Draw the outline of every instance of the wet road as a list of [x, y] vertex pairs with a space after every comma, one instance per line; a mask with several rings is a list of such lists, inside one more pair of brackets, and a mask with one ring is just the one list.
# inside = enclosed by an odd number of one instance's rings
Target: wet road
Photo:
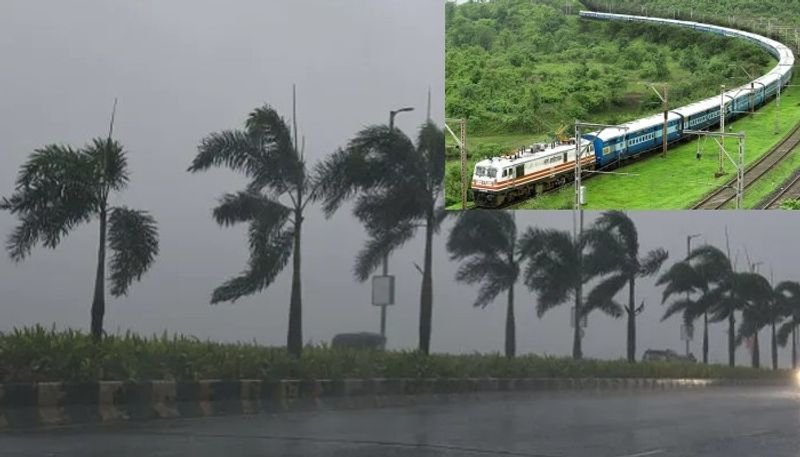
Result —
[[687, 392], [615, 393], [591, 394], [578, 392], [376, 410], [334, 411], [272, 415], [202, 418], [89, 427], [71, 427], [57, 430], [0, 434], [0, 456], [111, 456], [115, 457], [144, 456], [304, 456], [391, 456], [542, 456], [638, 457], [657, 456], [705, 456], [710, 457], [797, 456], [800, 448], [800, 390], [746, 388]]

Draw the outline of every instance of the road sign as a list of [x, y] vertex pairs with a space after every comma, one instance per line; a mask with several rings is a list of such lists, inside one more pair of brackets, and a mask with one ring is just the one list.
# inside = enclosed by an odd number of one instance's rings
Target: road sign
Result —
[[394, 290], [395, 292], [394, 276], [390, 275], [384, 276], [373, 276], [372, 281], [372, 305], [379, 306], [394, 305]]

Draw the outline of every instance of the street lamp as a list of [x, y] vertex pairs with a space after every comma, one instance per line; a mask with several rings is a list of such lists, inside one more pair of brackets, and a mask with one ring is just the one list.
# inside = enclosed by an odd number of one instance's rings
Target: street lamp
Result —
[[[386, 316], [387, 306], [394, 303], [394, 288], [395, 290], [394, 277], [388, 276], [388, 254], [383, 256], [382, 265], [382, 277], [373, 276], [373, 305], [380, 306], [381, 308], [380, 333], [385, 342], [386, 328]], [[405, 107], [395, 110], [390, 110], [389, 129], [391, 135], [394, 130], [394, 118], [398, 113], [414, 111], [414, 107]]]
[[[681, 333], [685, 341], [686, 347], [686, 356], [690, 356], [690, 342], [693, 338], [694, 332], [694, 327], [692, 323], [688, 323], [684, 325]], [[700, 237], [702, 234], [691, 234], [687, 236], [687, 260], [689, 256], [691, 251], [691, 241], [693, 238]], [[686, 294], [687, 302], [690, 297], [690, 293], [688, 291]]]

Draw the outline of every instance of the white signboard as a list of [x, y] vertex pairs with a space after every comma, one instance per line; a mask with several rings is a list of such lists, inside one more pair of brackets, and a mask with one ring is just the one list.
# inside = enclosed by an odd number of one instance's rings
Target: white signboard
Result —
[[376, 306], [394, 305], [394, 276], [389, 275], [387, 276], [373, 276], [372, 281], [372, 304]]

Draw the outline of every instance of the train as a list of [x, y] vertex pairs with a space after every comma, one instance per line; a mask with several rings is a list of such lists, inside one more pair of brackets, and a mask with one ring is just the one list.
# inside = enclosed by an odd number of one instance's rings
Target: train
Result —
[[[576, 155], [581, 157], [581, 169], [587, 172], [617, 167], [644, 154], [661, 148], [663, 143], [664, 114], [660, 113], [620, 125], [582, 134], [581, 154], [577, 154], [576, 139], [546, 143], [536, 143], [512, 153], [479, 161], [474, 167], [471, 187], [475, 205], [481, 207], [497, 207], [515, 200], [534, 196], [573, 181], [576, 167]], [[690, 28], [699, 31], [749, 40], [763, 48], [777, 59], [778, 63], [771, 71], [747, 84], [726, 91], [719, 95], [667, 112], [667, 143], [672, 145], [688, 137], [685, 131], [698, 131], [719, 125], [723, 106], [725, 121], [732, 120], [778, 96], [782, 87], [788, 85], [792, 77], [795, 56], [790, 48], [774, 40], [752, 33], [719, 26], [680, 20], [607, 13], [581, 11], [579, 16], [590, 19], [665, 24]]]

